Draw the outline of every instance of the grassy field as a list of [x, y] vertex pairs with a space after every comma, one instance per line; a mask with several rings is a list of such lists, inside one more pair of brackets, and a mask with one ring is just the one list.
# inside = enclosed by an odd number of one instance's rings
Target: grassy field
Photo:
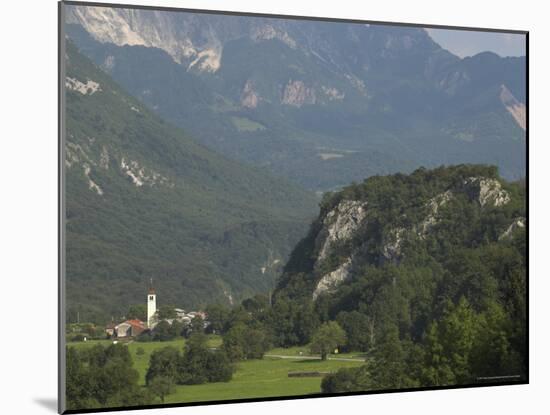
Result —
[[167, 397], [166, 402], [176, 403], [181, 402], [190, 402], [214, 400], [229, 400], [234, 399], [300, 395], [320, 393], [321, 377], [309, 378], [288, 378], [288, 372], [295, 371], [335, 371], [340, 368], [358, 366], [363, 363], [356, 362], [309, 360], [273, 358], [266, 358], [259, 360], [252, 360], [239, 363], [238, 367], [231, 381], [226, 383], [213, 383], [201, 385], [190, 385], [178, 386], [175, 392]]
[[[203, 401], [300, 395], [320, 393], [321, 377], [288, 377], [288, 372], [305, 371], [333, 372], [343, 367], [353, 367], [362, 365], [362, 361], [352, 361], [330, 360], [325, 361], [299, 358], [301, 352], [303, 356], [310, 356], [309, 350], [305, 347], [294, 347], [289, 349], [278, 348], [270, 350], [267, 354], [294, 357], [289, 359], [269, 357], [259, 360], [242, 361], [237, 364], [237, 369], [231, 381], [226, 383], [213, 383], [198, 385], [178, 385], [174, 393], [166, 397], [166, 403], [194, 402]], [[151, 342], [147, 343], [131, 342], [128, 346], [134, 360], [134, 366], [140, 373], [140, 383], [144, 385], [150, 355], [154, 349], [170, 346], [183, 348], [185, 340], [181, 338], [176, 340], [165, 342]], [[108, 345], [112, 341], [106, 340], [75, 343], [69, 345], [80, 348], [89, 347], [98, 344]], [[221, 339], [217, 336], [209, 336], [209, 347], [218, 347], [221, 343]], [[360, 354], [345, 354], [331, 355], [331, 357], [348, 358], [363, 358]], [[141, 347], [144, 351], [143, 355], [138, 355], [137, 350]]]

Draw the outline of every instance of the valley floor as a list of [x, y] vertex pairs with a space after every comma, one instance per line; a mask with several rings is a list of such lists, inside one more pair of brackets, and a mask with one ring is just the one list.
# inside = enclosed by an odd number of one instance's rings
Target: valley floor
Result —
[[[321, 377], [288, 377], [289, 372], [334, 372], [343, 367], [350, 367], [361, 366], [364, 362], [364, 357], [359, 353], [331, 355], [328, 360], [322, 361], [317, 357], [310, 355], [307, 348], [294, 347], [289, 349], [278, 348], [268, 351], [263, 359], [243, 361], [237, 364], [237, 369], [230, 382], [222, 382], [197, 385], [177, 385], [174, 392], [166, 397], [166, 403], [181, 403], [207, 401], [303, 395], [320, 393]], [[185, 342], [184, 338], [167, 342], [152, 342], [144, 343], [132, 342], [128, 344], [134, 363], [134, 367], [140, 372], [140, 383], [145, 386], [145, 376], [149, 362], [149, 358], [153, 350], [169, 346], [183, 348]], [[91, 347], [97, 344], [109, 345], [112, 341], [106, 340], [77, 343], [68, 343], [72, 347]], [[222, 340], [216, 336], [210, 336], [209, 341], [210, 347], [218, 347]], [[143, 348], [143, 355], [136, 354], [139, 348]]]

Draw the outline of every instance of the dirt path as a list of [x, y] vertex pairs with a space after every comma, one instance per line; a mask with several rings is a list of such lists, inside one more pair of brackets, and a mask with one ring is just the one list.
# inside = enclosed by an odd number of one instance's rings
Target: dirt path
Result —
[[[312, 360], [321, 360], [320, 357], [316, 356], [294, 356], [282, 355], [266, 354], [263, 356], [267, 357], [271, 357], [285, 359], [291, 359]], [[344, 361], [365, 362], [365, 359], [353, 358], [331, 357], [327, 357], [327, 360]]]

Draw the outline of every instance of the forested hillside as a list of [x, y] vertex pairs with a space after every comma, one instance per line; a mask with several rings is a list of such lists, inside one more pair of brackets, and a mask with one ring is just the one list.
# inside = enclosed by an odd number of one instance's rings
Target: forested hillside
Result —
[[496, 167], [462, 165], [431, 170], [420, 169], [411, 174], [369, 178], [360, 184], [354, 184], [335, 194], [327, 194], [321, 205], [321, 212], [306, 238], [299, 243], [286, 266], [275, 295], [273, 308], [279, 310], [276, 314], [288, 315], [285, 329], [276, 330], [280, 344], [290, 345], [309, 342], [316, 326], [323, 321], [337, 321], [348, 337], [343, 348], [365, 351], [371, 356], [363, 368], [346, 370], [325, 379], [322, 390], [329, 392], [477, 383], [494, 376], [511, 381], [525, 379], [527, 369], [526, 330], [526, 225], [525, 186], [521, 183], [508, 183], [498, 176]]
[[75, 322], [78, 312], [81, 320], [100, 322], [125, 313], [129, 304], [144, 302], [149, 279], [153, 277], [160, 304], [172, 304], [184, 307], [197, 307], [214, 301], [228, 304], [244, 296], [269, 289], [292, 247], [307, 231], [307, 226], [317, 209], [314, 195], [280, 179], [274, 179], [261, 171], [229, 160], [196, 143], [183, 131], [165, 122], [128, 94], [86, 58], [69, 41], [67, 48], [65, 165], [66, 169], [66, 197], [67, 319]]

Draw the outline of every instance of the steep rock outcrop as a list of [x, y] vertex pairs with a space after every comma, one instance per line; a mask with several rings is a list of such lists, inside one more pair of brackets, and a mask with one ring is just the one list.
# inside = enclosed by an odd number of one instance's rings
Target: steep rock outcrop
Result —
[[500, 235], [498, 239], [500, 240], [504, 240], [511, 239], [515, 231], [519, 229], [524, 229], [526, 225], [525, 222], [525, 218], [521, 217], [515, 219], [505, 231]]
[[502, 103], [506, 109], [512, 116], [518, 125], [521, 129], [526, 130], [526, 124], [527, 120], [526, 111], [526, 107], [523, 103], [518, 101], [505, 85], [501, 85], [500, 99]]
[[323, 229], [318, 236], [316, 243], [320, 246], [317, 264], [320, 264], [327, 256], [335, 244], [347, 241], [352, 237], [354, 232], [359, 228], [366, 216], [366, 203], [358, 201], [347, 200], [343, 200], [327, 214], [323, 221]]
[[453, 195], [452, 191], [448, 190], [443, 193], [439, 194], [430, 200], [427, 204], [428, 213], [426, 217], [419, 225], [415, 230], [417, 235], [422, 238], [426, 236], [430, 230], [439, 220], [438, 215], [440, 208], [448, 203], [451, 199]]
[[508, 203], [511, 199], [509, 193], [503, 189], [501, 183], [496, 179], [480, 177], [470, 177], [463, 181], [465, 189], [471, 198], [477, 200], [482, 207], [487, 206], [499, 207]]
[[81, 93], [83, 95], [92, 95], [97, 92], [101, 90], [100, 84], [92, 80], [87, 80], [86, 83], [80, 81], [74, 78], [68, 77], [66, 79], [65, 85], [67, 89]]
[[352, 266], [352, 258], [348, 258], [346, 261], [335, 270], [325, 275], [321, 278], [317, 284], [313, 293], [313, 300], [317, 299], [319, 295], [337, 287], [341, 283], [345, 281], [350, 275], [350, 271]]
[[317, 100], [316, 93], [314, 89], [305, 85], [304, 81], [294, 80], [289, 80], [284, 89], [281, 101], [282, 104], [298, 107], [308, 104], [315, 104]]
[[132, 160], [126, 160], [125, 157], [122, 157], [120, 163], [120, 168], [122, 172], [130, 178], [133, 184], [137, 187], [141, 187], [146, 184], [150, 186], [153, 186], [157, 184], [165, 185], [173, 188], [173, 184], [171, 184], [167, 178], [156, 172], [152, 171], [148, 171], [143, 167], [136, 161]]
[[[323, 221], [323, 227], [316, 240], [316, 244], [319, 248], [319, 252], [315, 266], [318, 270], [337, 245], [347, 242], [351, 239], [362, 224], [367, 215], [366, 203], [359, 201], [347, 200], [343, 200], [326, 215]], [[348, 278], [353, 264], [353, 252], [338, 268], [323, 275], [317, 284], [314, 291], [313, 298], [316, 299], [320, 294], [337, 286]]]
[[243, 107], [253, 109], [257, 107], [259, 102], [260, 98], [254, 87], [252, 80], [247, 80], [241, 93], [240, 102]]
[[88, 185], [89, 189], [96, 192], [99, 196], [103, 196], [103, 191], [98, 184], [93, 181], [90, 176], [91, 171], [91, 167], [86, 163], [85, 162], [83, 166], [84, 170], [84, 174], [88, 181]]
[[[112, 43], [119, 46], [137, 46], [154, 47], [164, 50], [178, 63], [187, 65], [187, 69], [193, 69], [202, 72], [216, 72], [220, 67], [223, 47], [218, 34], [209, 26], [201, 25], [193, 16], [189, 17], [184, 14], [169, 15], [162, 12], [120, 8], [69, 6], [67, 10], [67, 22], [81, 25], [93, 38], [102, 43]], [[112, 63], [106, 62], [107, 67]]]

